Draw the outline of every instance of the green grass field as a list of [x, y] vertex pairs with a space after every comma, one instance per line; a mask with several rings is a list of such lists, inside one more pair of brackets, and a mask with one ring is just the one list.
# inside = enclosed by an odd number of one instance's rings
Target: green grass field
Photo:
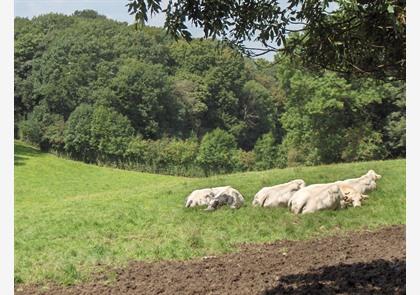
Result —
[[[396, 160], [282, 169], [224, 175], [207, 178], [188, 178], [141, 173], [100, 167], [58, 158], [53, 155], [42, 153], [21, 143], [15, 142], [15, 283], [44, 283], [51, 282], [70, 284], [87, 279], [89, 275], [107, 265], [120, 266], [132, 260], [188, 259], [193, 257], [218, 254], [234, 251], [236, 244], [246, 242], [266, 242], [281, 239], [304, 239], [315, 236], [332, 234], [342, 231], [405, 223], [405, 160]], [[293, 215], [284, 208], [265, 209], [251, 207], [254, 194], [262, 187], [282, 183], [297, 178], [303, 178], [307, 184], [327, 182], [360, 176], [369, 169], [373, 169], [384, 177], [378, 181], [378, 189], [372, 193], [362, 208], [353, 208], [341, 211], [328, 211], [300, 216]], [[238, 210], [223, 209], [213, 212], [184, 208], [185, 197], [194, 189], [231, 184], [244, 195], [246, 202], [244, 207]]]

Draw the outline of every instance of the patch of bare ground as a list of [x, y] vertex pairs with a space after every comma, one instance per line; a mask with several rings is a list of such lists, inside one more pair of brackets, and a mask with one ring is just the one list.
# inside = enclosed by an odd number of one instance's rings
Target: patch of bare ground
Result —
[[[49, 285], [47, 289], [35, 285], [17, 286], [15, 294], [216, 294], [405, 294], [406, 253], [405, 225], [399, 225], [372, 231], [351, 232], [343, 235], [304, 241], [279, 241], [268, 244], [252, 244], [242, 245], [240, 251], [230, 254], [187, 261], [164, 261], [151, 263], [133, 262], [126, 267], [107, 272], [97, 276], [89, 282], [72, 286]], [[108, 278], [114, 272], [114, 279]]]

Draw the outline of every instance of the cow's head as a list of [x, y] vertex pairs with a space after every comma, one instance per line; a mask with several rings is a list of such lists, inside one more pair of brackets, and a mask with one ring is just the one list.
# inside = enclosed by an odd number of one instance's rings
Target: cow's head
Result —
[[352, 205], [353, 203], [350, 196], [350, 192], [344, 192], [343, 195], [342, 200], [344, 201], [345, 207]]
[[[220, 204], [220, 201], [216, 198], [212, 197], [214, 198], [211, 198], [209, 202], [209, 206], [208, 210], [210, 210], [218, 208]], [[211, 208], [213, 209], [210, 209]]]
[[361, 207], [362, 203], [361, 204], [363, 197], [362, 199], [362, 194], [359, 193], [355, 193], [353, 197], [352, 196], [352, 201], [353, 207]]
[[211, 192], [205, 196], [205, 199], [207, 203], [210, 203], [213, 198], [214, 200], [215, 195], [214, 192]]
[[368, 176], [373, 180], [377, 180], [381, 178], [382, 176], [378, 174], [373, 170], [369, 170], [367, 173]]
[[347, 205], [351, 205], [354, 207], [359, 207], [363, 204], [361, 204], [363, 197], [363, 195], [351, 187], [347, 185], [341, 185], [340, 188], [342, 195], [342, 199], [345, 203]]
[[298, 190], [305, 187], [306, 186], [305, 181], [301, 179], [297, 179], [296, 181], [295, 179], [295, 184], [297, 185], [296, 188]]

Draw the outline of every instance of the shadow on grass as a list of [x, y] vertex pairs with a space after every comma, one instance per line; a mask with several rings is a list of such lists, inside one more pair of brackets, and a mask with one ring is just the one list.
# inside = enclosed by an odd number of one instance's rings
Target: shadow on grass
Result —
[[387, 261], [382, 259], [364, 263], [342, 264], [314, 269], [311, 273], [289, 275], [281, 278], [276, 286], [272, 289], [265, 291], [265, 295], [284, 294], [380, 294], [405, 294], [406, 284], [406, 271], [405, 260], [401, 260]]
[[36, 149], [32, 147], [23, 145], [18, 143], [15, 143], [14, 148], [14, 164], [15, 166], [24, 165], [24, 163], [28, 158], [33, 157], [41, 156], [43, 153]]

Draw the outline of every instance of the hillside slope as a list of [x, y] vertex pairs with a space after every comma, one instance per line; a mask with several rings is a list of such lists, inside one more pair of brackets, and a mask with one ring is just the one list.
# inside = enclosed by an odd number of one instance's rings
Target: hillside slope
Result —
[[[282, 239], [301, 239], [367, 227], [374, 228], [385, 225], [405, 223], [405, 160], [396, 160], [282, 169], [217, 176], [209, 178], [188, 178], [148, 174], [100, 167], [67, 160], [43, 153], [17, 142], [15, 146], [15, 283], [44, 283], [48, 281], [69, 284], [88, 278], [91, 273], [108, 265], [119, 266], [131, 260], [187, 259], [199, 256], [235, 251], [235, 244], [246, 242], [264, 242]], [[370, 199], [360, 208], [330, 212], [323, 212], [302, 216], [293, 215], [283, 208], [268, 209], [254, 208], [250, 205], [254, 195], [261, 187], [285, 182], [295, 178], [302, 178], [309, 184], [359, 176], [372, 168], [384, 177], [378, 183], [378, 189], [370, 194]], [[194, 189], [221, 185], [232, 185], [245, 196], [246, 206], [236, 211], [223, 209], [210, 213], [197, 209], [184, 209], [185, 196]]]

